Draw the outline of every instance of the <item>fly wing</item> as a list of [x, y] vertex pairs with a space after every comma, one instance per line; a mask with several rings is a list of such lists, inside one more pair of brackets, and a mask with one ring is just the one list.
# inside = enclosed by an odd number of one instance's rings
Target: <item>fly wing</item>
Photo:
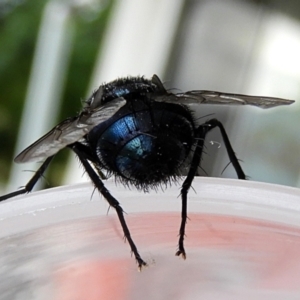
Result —
[[168, 102], [182, 104], [206, 104], [229, 105], [251, 105], [256, 106], [262, 108], [270, 108], [283, 105], [290, 105], [296, 101], [277, 98], [271, 97], [255, 96], [251, 96], [239, 94], [224, 93], [220, 92], [199, 90], [201, 91], [194, 90], [184, 93], [180, 93], [176, 94], [170, 93], [158, 97], [154, 100], [161, 102]]
[[27, 148], [20, 153], [14, 160], [17, 163], [24, 163], [42, 160], [55, 154], [68, 145], [73, 143], [79, 140], [91, 130], [95, 126], [107, 120], [117, 112], [127, 102], [122, 98], [118, 98], [111, 101], [102, 106], [96, 108], [92, 110], [87, 107], [79, 116], [67, 119], [61, 122], [50, 131]]

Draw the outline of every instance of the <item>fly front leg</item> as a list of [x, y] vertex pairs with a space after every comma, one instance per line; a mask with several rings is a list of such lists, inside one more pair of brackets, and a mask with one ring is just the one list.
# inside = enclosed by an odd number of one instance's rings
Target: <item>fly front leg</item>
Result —
[[76, 153], [84, 167], [84, 168], [97, 189], [114, 209], [116, 210], [120, 223], [122, 227], [125, 239], [129, 242], [130, 248], [132, 252], [135, 257], [137, 263], [140, 270], [142, 269], [142, 267], [147, 265], [145, 261], [141, 257], [135, 244], [131, 237], [130, 232], [125, 220], [123, 210], [116, 198], [113, 197], [107, 189], [98, 175], [91, 166], [88, 160], [91, 156], [90, 153], [86, 152], [85, 147], [78, 143], [71, 144], [69, 147]]

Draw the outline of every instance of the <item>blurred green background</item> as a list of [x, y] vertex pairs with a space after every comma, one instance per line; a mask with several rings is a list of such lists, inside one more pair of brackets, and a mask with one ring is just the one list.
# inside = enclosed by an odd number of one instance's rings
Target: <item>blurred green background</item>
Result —
[[[0, 1], [0, 80], [1, 84], [0, 101], [0, 180], [2, 184], [7, 181], [13, 159], [15, 144], [17, 139], [21, 116], [32, 64], [41, 17], [47, 1], [32, 0], [28, 1]], [[97, 9], [85, 8], [73, 11], [70, 26], [75, 34], [73, 42], [68, 73], [65, 79], [59, 116], [53, 116], [55, 123], [78, 113], [81, 108], [81, 100], [85, 99], [90, 78], [98, 51], [101, 45], [103, 33], [113, 5], [113, 1], [106, 1]], [[63, 173], [63, 165], [69, 152], [63, 151], [56, 156], [47, 175], [47, 182], [49, 186], [55, 186], [60, 184]]]

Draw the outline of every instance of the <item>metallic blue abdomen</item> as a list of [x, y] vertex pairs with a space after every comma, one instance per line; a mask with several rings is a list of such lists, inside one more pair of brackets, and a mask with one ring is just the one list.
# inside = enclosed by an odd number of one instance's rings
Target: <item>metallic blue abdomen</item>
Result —
[[117, 115], [107, 122], [101, 124], [93, 129], [89, 136], [91, 143], [95, 143], [96, 153], [101, 165], [106, 169], [111, 171], [130, 182], [138, 187], [144, 188], [148, 185], [155, 185], [163, 182], [167, 182], [173, 177], [179, 174], [179, 170], [189, 154], [194, 141], [194, 122], [189, 112], [186, 108], [179, 105], [153, 102], [155, 103], [141, 105], [141, 102], [133, 102], [121, 109]]

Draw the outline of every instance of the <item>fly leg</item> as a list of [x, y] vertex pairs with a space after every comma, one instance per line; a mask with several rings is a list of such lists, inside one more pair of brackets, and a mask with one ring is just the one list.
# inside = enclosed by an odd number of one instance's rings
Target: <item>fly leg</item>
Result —
[[91, 166], [88, 160], [89, 158], [91, 159], [92, 157], [89, 152], [88, 148], [78, 143], [71, 144], [69, 147], [76, 153], [84, 167], [84, 168], [95, 186], [108, 202], [110, 206], [112, 206], [116, 211], [123, 230], [124, 236], [128, 242], [137, 262], [139, 269], [142, 269], [142, 267], [147, 265], [141, 257], [135, 244], [131, 237], [130, 232], [125, 220], [123, 210], [118, 201], [112, 196], [103, 183], [99, 176], [94, 170]]
[[181, 221], [181, 225], [179, 230], [179, 234], [178, 251], [176, 252], [176, 256], [182, 256], [185, 260], [186, 254], [184, 247], [185, 230], [187, 219], [187, 195], [196, 174], [197, 170], [200, 165], [204, 144], [205, 138], [208, 132], [214, 128], [218, 127], [221, 133], [228, 155], [231, 162], [236, 172], [239, 179], [246, 179], [245, 173], [244, 173], [234, 152], [226, 132], [221, 122], [216, 119], [211, 119], [198, 127], [196, 133], [197, 142], [196, 146], [189, 171], [187, 176], [182, 186], [181, 193], [182, 202]]
[[50, 163], [53, 158], [53, 156], [51, 156], [47, 158], [29, 181], [23, 188], [11, 193], [4, 195], [0, 197], [0, 202], [13, 197], [23, 194], [31, 192], [33, 188], [37, 182], [43, 175]]

